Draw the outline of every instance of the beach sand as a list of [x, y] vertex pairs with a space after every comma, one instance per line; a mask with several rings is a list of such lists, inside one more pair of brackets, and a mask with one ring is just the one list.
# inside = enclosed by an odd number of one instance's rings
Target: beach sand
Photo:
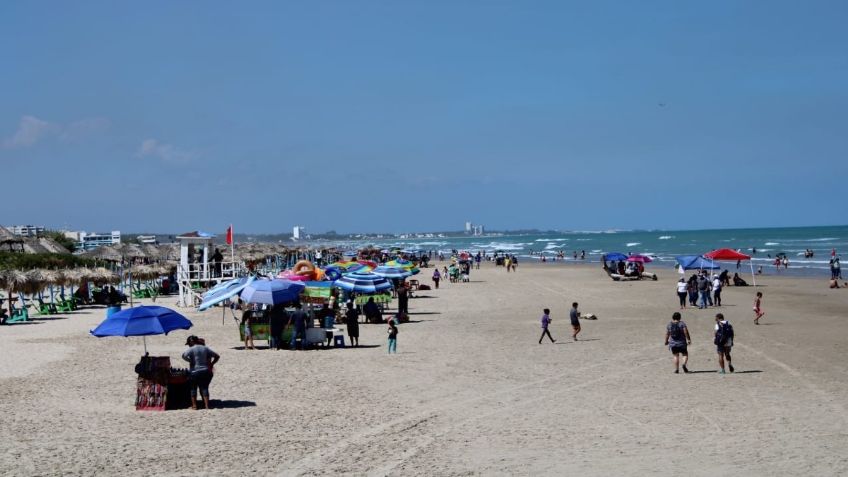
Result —
[[[690, 375], [674, 375], [671, 355], [663, 343], [665, 326], [677, 307], [674, 270], [658, 269], [659, 281], [614, 283], [596, 266], [521, 263], [516, 274], [484, 263], [469, 283], [447, 284], [410, 300], [411, 323], [400, 325], [397, 355], [387, 356], [385, 325], [360, 325], [362, 348], [300, 351], [242, 350], [235, 323], [228, 313], [222, 326], [221, 309], [185, 313], [196, 325], [191, 331], [222, 355], [210, 390], [216, 409], [206, 411], [135, 412], [135, 364], [142, 352], [142, 339], [92, 338], [87, 332], [104, 318], [104, 309], [83, 310], [54, 319], [0, 329], [0, 475], [197, 475], [282, 474], [454, 475], [483, 474], [556, 475], [580, 473], [591, 475], [834, 475], [848, 473], [848, 371], [842, 361], [848, 344], [847, 289], [828, 290], [826, 280], [761, 277], [762, 288], [725, 288], [721, 310], [735, 327], [734, 374], [718, 375], [712, 331], [716, 309], [683, 311], [692, 336]], [[187, 331], [147, 339], [152, 355], [169, 355], [178, 367]], [[583, 313], [596, 313], [598, 321], [583, 321], [581, 341], [571, 342], [568, 310], [574, 300]], [[541, 309], [552, 309], [552, 334], [559, 342], [538, 344]], [[753, 325], [751, 307], [756, 289], [764, 292], [762, 326]], [[172, 307], [176, 298], [162, 296], [156, 304]], [[427, 284], [433, 269], [424, 269], [418, 279]]]

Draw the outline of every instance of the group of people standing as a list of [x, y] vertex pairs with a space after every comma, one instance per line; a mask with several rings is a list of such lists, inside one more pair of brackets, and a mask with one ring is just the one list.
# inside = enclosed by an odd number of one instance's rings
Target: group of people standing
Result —
[[711, 278], [706, 270], [702, 270], [700, 273], [692, 275], [688, 281], [681, 277], [677, 285], [677, 292], [679, 300], [680, 309], [685, 309], [688, 301], [691, 306], [696, 306], [701, 309], [713, 306], [721, 306], [721, 293], [723, 286], [728, 282], [726, 275], [723, 280], [721, 276], [713, 274]]

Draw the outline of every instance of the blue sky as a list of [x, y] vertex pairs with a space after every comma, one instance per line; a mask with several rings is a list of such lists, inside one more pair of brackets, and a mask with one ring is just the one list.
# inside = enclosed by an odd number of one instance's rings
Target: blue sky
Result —
[[75, 229], [172, 232], [199, 229], [221, 232], [232, 222], [242, 232], [280, 232], [300, 223], [313, 231], [412, 231], [460, 229], [466, 219], [498, 229], [691, 228], [844, 224], [848, 142], [848, 2], [731, 1], [701, 2], [432, 1], [428, 2], [38, 2], [0, 2], [0, 45], [4, 65], [0, 79], [0, 163], [7, 202], [0, 224], [30, 223]]

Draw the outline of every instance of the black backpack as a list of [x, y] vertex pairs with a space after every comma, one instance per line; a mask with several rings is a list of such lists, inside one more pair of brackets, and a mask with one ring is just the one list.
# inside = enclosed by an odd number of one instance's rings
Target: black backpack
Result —
[[732, 325], [728, 322], [720, 323], [718, 331], [716, 333], [714, 343], [716, 345], [724, 345], [734, 338], [734, 331]]

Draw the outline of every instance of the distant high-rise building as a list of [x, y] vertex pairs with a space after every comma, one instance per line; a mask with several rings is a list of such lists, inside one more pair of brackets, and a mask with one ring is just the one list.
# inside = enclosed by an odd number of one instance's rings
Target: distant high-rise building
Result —
[[304, 231], [305, 231], [305, 227], [301, 226], [294, 226], [293, 229], [293, 234], [292, 232], [293, 239], [297, 240], [301, 239], [301, 237]]
[[45, 232], [45, 228], [43, 226], [23, 225], [18, 225], [8, 228], [12, 233], [19, 236], [28, 237], [37, 237], [41, 235]]
[[472, 233], [473, 227], [473, 226], [472, 222], [468, 221], [466, 221], [465, 224], [465, 233], [469, 234]]
[[112, 231], [111, 234], [105, 234], [79, 232], [79, 239], [78, 248], [82, 250], [90, 250], [103, 245], [121, 244], [121, 231]]
[[154, 244], [154, 245], [158, 243], [155, 235], [138, 235], [137, 238], [138, 242], [144, 244]]

